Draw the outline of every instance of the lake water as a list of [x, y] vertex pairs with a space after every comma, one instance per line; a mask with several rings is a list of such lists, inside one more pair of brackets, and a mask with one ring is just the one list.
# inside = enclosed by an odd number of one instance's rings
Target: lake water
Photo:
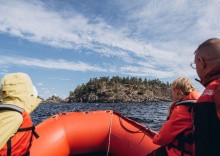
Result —
[[155, 131], [158, 131], [163, 123], [165, 122], [167, 115], [167, 110], [169, 106], [172, 103], [168, 102], [150, 102], [148, 103], [70, 103], [48, 104], [40, 104], [38, 108], [31, 114], [34, 124], [37, 125], [41, 122], [53, 115], [63, 112], [87, 111], [102, 110], [114, 110], [127, 117], [134, 120], [151, 129]]

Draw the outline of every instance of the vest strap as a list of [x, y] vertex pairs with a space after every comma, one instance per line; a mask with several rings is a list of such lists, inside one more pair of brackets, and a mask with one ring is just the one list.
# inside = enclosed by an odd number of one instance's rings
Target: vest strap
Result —
[[197, 101], [195, 100], [183, 100], [185, 101], [180, 101], [175, 103], [175, 105], [186, 105], [193, 104]]
[[19, 128], [17, 132], [21, 132], [28, 131], [33, 129], [33, 125], [32, 127], [20, 128]]
[[11, 156], [11, 137], [7, 142], [7, 156]]
[[23, 108], [10, 104], [0, 104], [0, 110], [9, 110], [16, 111], [22, 114], [24, 110]]
[[184, 152], [186, 154], [192, 155], [192, 152], [191, 151], [187, 151], [185, 148], [185, 144], [187, 143], [188, 144], [193, 144], [193, 137], [192, 133], [191, 133], [185, 137], [185, 130], [179, 134], [176, 138], [177, 141], [178, 139], [178, 143], [179, 144], [175, 145], [172, 143], [171, 143], [167, 145], [169, 150], [171, 148], [176, 148], [180, 150], [181, 152], [181, 156], [184, 156]]
[[19, 128], [17, 132], [19, 132], [30, 131], [31, 130], [33, 134], [36, 138], [39, 138], [39, 136], [35, 130], [35, 126], [33, 125], [32, 127], [20, 128]]

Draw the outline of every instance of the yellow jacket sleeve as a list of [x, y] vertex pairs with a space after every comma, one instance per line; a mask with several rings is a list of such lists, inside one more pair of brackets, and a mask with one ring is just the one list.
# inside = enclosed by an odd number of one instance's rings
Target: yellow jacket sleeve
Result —
[[21, 124], [23, 120], [23, 118], [21, 114], [15, 111], [0, 111], [0, 148], [1, 150], [6, 143], [7, 143], [8, 139], [14, 135], [17, 131]]

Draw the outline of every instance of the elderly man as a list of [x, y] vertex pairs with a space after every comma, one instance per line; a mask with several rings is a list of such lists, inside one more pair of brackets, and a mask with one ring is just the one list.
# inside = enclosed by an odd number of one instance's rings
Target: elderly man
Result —
[[0, 156], [21, 155], [29, 155], [29, 147], [30, 149], [32, 135], [34, 134], [34, 127], [31, 118], [29, 114], [38, 106], [41, 100], [37, 98], [35, 87], [33, 86], [30, 78], [27, 74], [23, 73], [11, 73], [13, 74], [8, 74], [3, 77], [0, 92], [0, 96], [2, 97], [2, 101], [0, 104]]
[[194, 110], [194, 117], [195, 135], [194, 133], [195, 139], [195, 149], [196, 147], [195, 154], [197, 156], [214, 156], [220, 154], [220, 39], [214, 38], [205, 41], [199, 46], [195, 52], [195, 56], [194, 61], [195, 67], [200, 80], [197, 80], [206, 88], [198, 100]]

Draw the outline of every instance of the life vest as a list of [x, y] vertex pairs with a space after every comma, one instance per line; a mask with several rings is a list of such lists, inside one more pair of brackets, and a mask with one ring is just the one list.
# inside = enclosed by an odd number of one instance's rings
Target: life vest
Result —
[[23, 109], [19, 107], [13, 105], [7, 104], [0, 104], [0, 111], [4, 110], [15, 111], [20, 112], [23, 118], [23, 119], [22, 123], [19, 128], [15, 135], [10, 138], [0, 151], [0, 156], [25, 156], [29, 155], [29, 149], [31, 145], [32, 137], [34, 134], [37, 138], [39, 137], [35, 131], [34, 130], [35, 127], [34, 126], [31, 119], [30, 115]]
[[[186, 129], [179, 134], [175, 139], [176, 141], [171, 143], [167, 145], [168, 149], [172, 148], [176, 148], [181, 151], [181, 156], [184, 156], [184, 154], [191, 155], [193, 155], [192, 151], [192, 147], [194, 142], [193, 141], [193, 127]], [[184, 106], [188, 107], [189, 114], [190, 113], [191, 113], [193, 117], [193, 108], [196, 101], [197, 100], [183, 100], [185, 101], [180, 101], [175, 103], [175, 106]]]
[[[214, 95], [216, 90], [219, 89], [220, 85], [220, 80], [214, 80], [206, 86], [206, 88], [198, 100], [194, 110], [194, 123], [195, 129], [194, 133], [195, 143], [195, 152], [196, 156], [204, 156], [211, 155], [209, 156], [219, 155], [220, 151], [220, 121], [218, 118], [216, 110]], [[220, 98], [220, 97], [215, 97], [216, 98]]]

